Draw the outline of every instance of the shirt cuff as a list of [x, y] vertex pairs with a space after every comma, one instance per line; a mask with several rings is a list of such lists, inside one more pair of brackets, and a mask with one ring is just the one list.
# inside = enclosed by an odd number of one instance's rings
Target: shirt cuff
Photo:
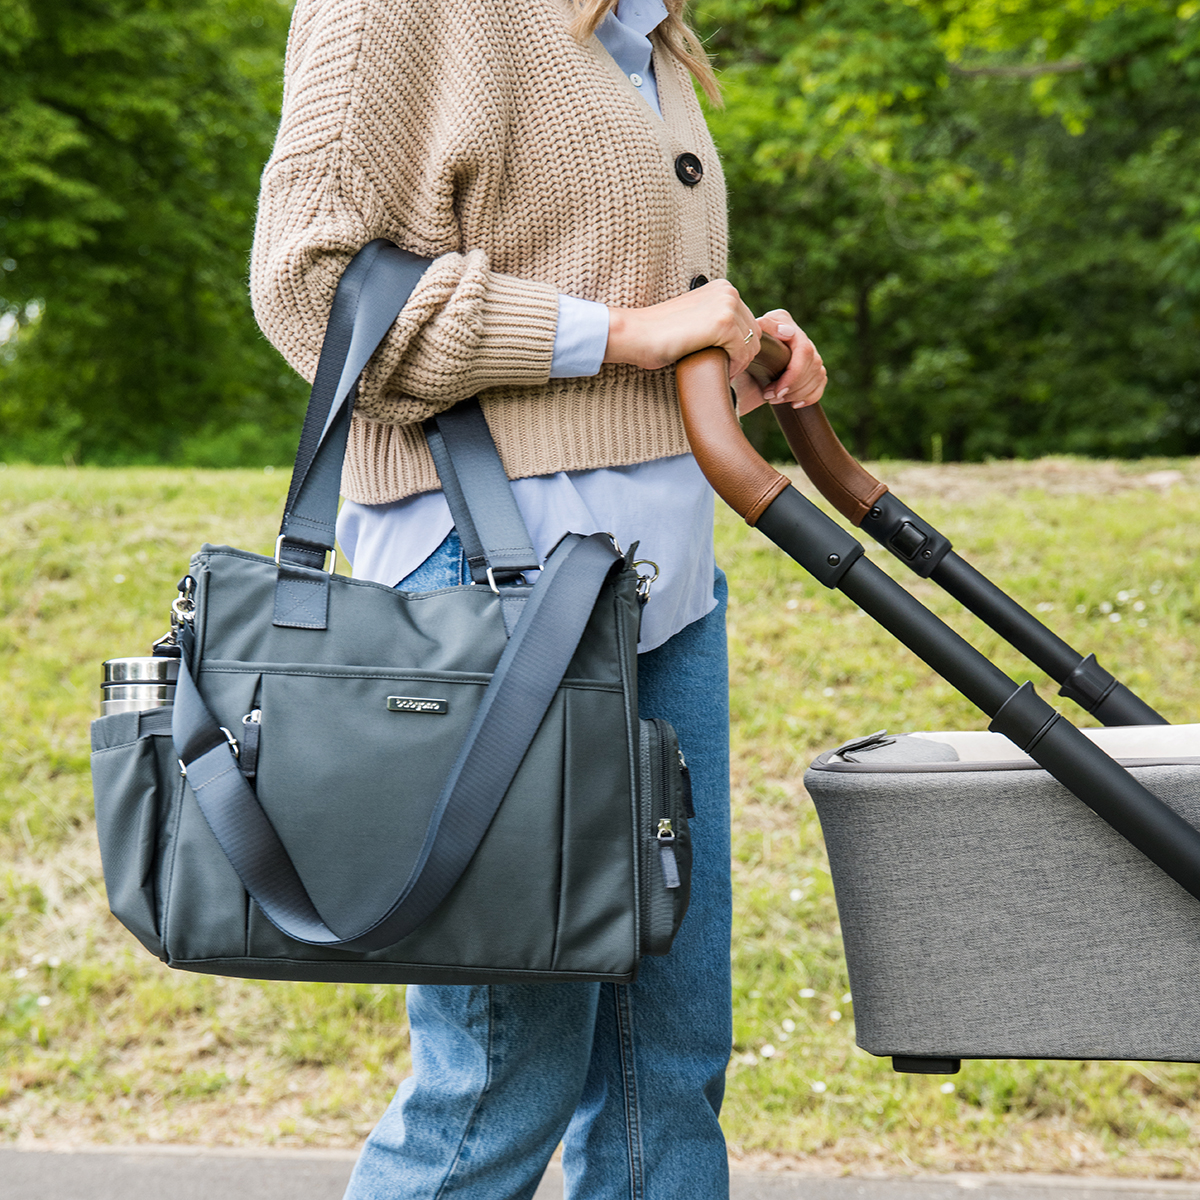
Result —
[[609, 332], [609, 311], [605, 305], [559, 293], [558, 300], [558, 318], [550, 374], [550, 379], [594, 376], [598, 374], [602, 365]]

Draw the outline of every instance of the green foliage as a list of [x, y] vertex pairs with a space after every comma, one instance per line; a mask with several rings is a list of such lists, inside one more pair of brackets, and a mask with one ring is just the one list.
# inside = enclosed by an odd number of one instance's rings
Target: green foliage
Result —
[[[1200, 329], [1200, 110], [1200, 20], [1196, 4], [1078, 0], [771, 0], [702, 0], [703, 26], [723, 68], [729, 106], [709, 117], [725, 154], [731, 185], [734, 277], [759, 310], [785, 303], [800, 318], [831, 366], [827, 409], [857, 454], [971, 459], [1061, 451], [1096, 454], [1181, 453], [1200, 448], [1196, 337]], [[759, 443], [783, 458], [787, 452], [760, 415], [752, 425]]]
[[280, 60], [291, 4], [272, 0], [0, 0], [0, 318], [8, 340], [0, 346], [0, 448], [7, 459], [104, 461], [275, 462], [290, 452], [302, 388], [254, 326], [244, 284], [258, 179], [277, 123]]
[[[729, 105], [710, 114], [731, 182], [734, 278], [758, 311], [786, 304], [812, 334], [831, 369], [828, 411], [858, 455], [979, 459], [1060, 451], [1097, 455], [1178, 454], [1200, 451], [1197, 353], [1200, 307], [1200, 9], [1192, 0], [694, 0], [697, 20], [721, 68]], [[290, 458], [304, 387], [255, 330], [244, 286], [257, 183], [277, 119], [287, 0], [0, 0], [0, 458], [39, 461], [261, 464]], [[787, 457], [767, 411], [749, 418], [751, 437], [771, 455]]]

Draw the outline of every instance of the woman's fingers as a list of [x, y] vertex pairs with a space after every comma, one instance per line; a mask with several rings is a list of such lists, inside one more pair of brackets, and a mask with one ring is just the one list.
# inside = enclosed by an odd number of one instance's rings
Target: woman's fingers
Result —
[[723, 286], [733, 303], [730, 313], [731, 327], [727, 339], [719, 343], [729, 353], [731, 378], [743, 372], [757, 355], [761, 347], [762, 327], [728, 281], [716, 281], [718, 286]]
[[817, 402], [823, 394], [827, 381], [826, 370], [819, 354], [811, 341], [786, 310], [777, 309], [758, 318], [761, 329], [784, 343], [790, 351], [790, 360], [783, 373], [763, 390], [749, 374], [741, 375], [733, 381], [738, 400], [738, 415], [742, 416], [766, 402], [789, 405], [798, 408]]
[[[828, 376], [816, 347], [785, 309], [773, 310], [757, 320], [728, 280], [717, 280], [659, 304], [638, 309], [611, 308], [608, 340], [604, 362], [629, 363], [647, 369], [661, 369], [700, 349], [716, 345], [726, 350], [730, 361], [730, 372], [738, 399], [738, 410], [742, 415], [766, 401], [803, 407], [822, 398]], [[788, 345], [791, 357], [782, 375], [764, 390], [744, 372], [759, 351], [764, 330]]]
[[729, 356], [731, 376], [743, 372], [759, 351], [761, 344], [761, 327], [732, 284], [725, 280], [715, 280], [678, 298], [687, 301], [687, 318], [693, 323], [689, 349], [677, 355], [676, 359], [693, 350], [716, 346], [725, 349]]
[[759, 321], [762, 327], [789, 347], [791, 358], [783, 374], [763, 391], [763, 398], [773, 403], [788, 403], [797, 408], [817, 402], [823, 394], [827, 381], [827, 372], [815, 346], [786, 310], [778, 309], [764, 315]]

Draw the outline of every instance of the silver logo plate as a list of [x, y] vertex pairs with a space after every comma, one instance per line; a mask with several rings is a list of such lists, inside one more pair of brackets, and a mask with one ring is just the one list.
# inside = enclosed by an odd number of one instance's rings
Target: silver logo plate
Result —
[[446, 714], [448, 710], [448, 701], [443, 699], [396, 696], [388, 696], [387, 701], [388, 711], [411, 713], [434, 714]]

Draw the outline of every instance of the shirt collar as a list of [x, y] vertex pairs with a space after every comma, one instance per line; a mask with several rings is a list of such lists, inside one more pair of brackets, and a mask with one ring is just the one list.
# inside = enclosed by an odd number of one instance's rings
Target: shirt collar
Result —
[[619, 0], [615, 13], [616, 18], [630, 30], [642, 36], [647, 36], [668, 17], [668, 12], [661, 0]]

